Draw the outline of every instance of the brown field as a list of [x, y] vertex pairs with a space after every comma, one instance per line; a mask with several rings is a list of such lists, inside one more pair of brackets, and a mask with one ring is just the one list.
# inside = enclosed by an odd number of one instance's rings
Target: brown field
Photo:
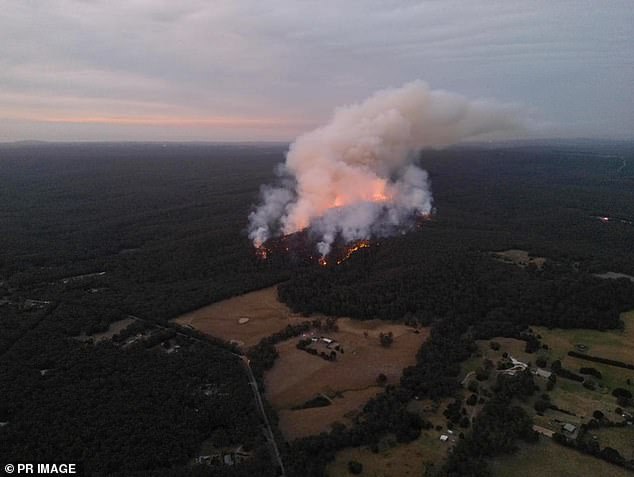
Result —
[[522, 444], [519, 451], [514, 454], [497, 457], [491, 464], [492, 477], [505, 477], [509, 476], [520, 477], [547, 476], [570, 477], [590, 476], [597, 477], [630, 477], [634, 474], [622, 468], [608, 463], [597, 458], [557, 444], [546, 438], [540, 438], [539, 443], [530, 445]]
[[542, 257], [531, 257], [528, 252], [524, 250], [515, 249], [512, 249], [501, 252], [497, 252], [493, 254], [503, 261], [510, 262], [522, 267], [526, 266], [531, 263], [535, 265], [538, 268], [542, 268], [543, 264], [545, 263], [546, 259]]
[[427, 465], [433, 465], [437, 467], [445, 459], [450, 444], [441, 442], [434, 431], [423, 431], [418, 439], [408, 444], [400, 444], [382, 451], [374, 453], [366, 447], [345, 449], [337, 453], [335, 460], [328, 465], [326, 474], [330, 477], [346, 477], [351, 475], [347, 468], [348, 462], [352, 460], [362, 463], [363, 467], [362, 475], [388, 477], [418, 477], [423, 475]]
[[[283, 409], [299, 405], [321, 393], [333, 396], [339, 391], [363, 389], [375, 385], [378, 374], [386, 374], [389, 384], [398, 381], [404, 368], [415, 363], [415, 355], [429, 333], [425, 328], [418, 334], [414, 333], [412, 328], [403, 325], [386, 323], [379, 320], [357, 321], [346, 318], [337, 320], [339, 331], [324, 334], [340, 343], [344, 349], [344, 354], [338, 354], [338, 360], [334, 362], [327, 361], [296, 348], [298, 337], [281, 343], [277, 347], [280, 356], [272, 369], [266, 373], [265, 380], [267, 391], [267, 398], [276, 409]], [[388, 349], [379, 344], [379, 333], [386, 333], [391, 331], [394, 335], [394, 342]], [[368, 332], [368, 337], [364, 337], [364, 332]]]
[[[266, 398], [280, 414], [282, 432], [290, 439], [314, 430], [326, 430], [335, 421], [346, 422], [345, 414], [362, 406], [376, 391], [376, 378], [381, 373], [385, 374], [389, 383], [396, 383], [400, 378], [403, 368], [414, 364], [417, 351], [428, 335], [428, 329], [422, 329], [417, 335], [411, 327], [399, 324], [390, 324], [379, 320], [359, 321], [343, 318], [338, 320], [339, 332], [318, 332], [335, 340], [344, 348], [344, 354], [338, 354], [338, 361], [330, 362], [296, 348], [298, 337], [276, 345], [280, 356], [272, 369], [265, 374]], [[300, 405], [320, 394], [324, 394], [334, 400], [332, 405], [319, 409], [291, 411], [292, 406]], [[395, 341], [388, 349], [379, 344], [379, 333], [392, 331]], [[319, 422], [312, 421], [319, 418]]]
[[287, 441], [307, 436], [329, 431], [332, 423], [337, 421], [348, 426], [353, 423], [351, 417], [359, 411], [367, 401], [382, 391], [381, 387], [373, 386], [366, 389], [360, 390], [347, 391], [332, 399], [332, 404], [328, 406], [296, 410], [283, 409], [278, 412], [279, 424]]
[[[189, 325], [204, 333], [221, 338], [228, 341], [236, 341], [240, 346], [249, 347], [255, 345], [263, 338], [281, 330], [289, 324], [295, 324], [305, 320], [300, 315], [292, 313], [286, 305], [277, 300], [277, 287], [274, 286], [218, 302], [180, 316], [174, 321], [181, 325]], [[248, 318], [248, 323], [240, 324], [239, 319]]]
[[616, 449], [626, 460], [634, 459], [634, 428], [630, 426], [626, 427], [620, 428], [617, 427], [596, 429], [591, 431], [594, 435], [598, 436], [598, 438], [601, 448], [610, 447]]

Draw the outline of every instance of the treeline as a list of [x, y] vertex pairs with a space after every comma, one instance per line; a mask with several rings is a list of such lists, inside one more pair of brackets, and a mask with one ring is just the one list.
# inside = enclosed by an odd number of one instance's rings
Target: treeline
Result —
[[569, 351], [568, 354], [569, 356], [584, 360], [595, 362], [622, 368], [629, 369], [634, 369], [634, 365], [616, 360], [609, 359], [590, 355], [585, 354], [574, 351]]
[[627, 280], [603, 280], [567, 267], [546, 264], [542, 269], [525, 269], [497, 261], [487, 253], [464, 248], [461, 237], [449, 238], [432, 224], [406, 237], [382, 242], [373, 249], [363, 249], [339, 266], [315, 268], [294, 273], [290, 280], [279, 285], [279, 295], [293, 310], [308, 313], [317, 312], [350, 316], [360, 319], [414, 320], [424, 325], [450, 313], [470, 312], [482, 317], [480, 326], [489, 329], [521, 329], [529, 325], [569, 328], [576, 327], [607, 329], [623, 327], [619, 317], [621, 312], [634, 307], [634, 283]]
[[624, 421], [615, 423], [605, 419], [593, 419], [586, 424], [581, 425], [577, 436], [574, 440], [561, 433], [555, 433], [552, 440], [557, 443], [577, 450], [580, 452], [594, 456], [612, 464], [634, 471], [634, 459], [627, 459], [616, 449], [609, 446], [601, 447], [600, 440], [595, 438], [589, 431], [603, 427], [625, 427], [631, 425], [631, 422]]

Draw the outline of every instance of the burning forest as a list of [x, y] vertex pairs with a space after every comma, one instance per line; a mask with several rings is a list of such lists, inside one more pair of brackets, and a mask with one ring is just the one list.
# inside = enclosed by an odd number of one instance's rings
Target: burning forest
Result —
[[406, 232], [432, 213], [433, 198], [428, 173], [416, 164], [417, 151], [426, 147], [443, 147], [462, 140], [521, 127], [515, 108], [490, 101], [471, 101], [461, 96], [443, 91], [430, 89], [424, 82], [416, 81], [400, 88], [380, 91], [361, 103], [337, 109], [327, 124], [301, 136], [290, 146], [285, 163], [278, 168], [278, 185], [262, 187], [260, 204], [249, 214], [249, 235], [261, 259], [280, 251], [298, 253], [323, 265], [345, 261], [355, 251], [370, 246], [370, 240]]

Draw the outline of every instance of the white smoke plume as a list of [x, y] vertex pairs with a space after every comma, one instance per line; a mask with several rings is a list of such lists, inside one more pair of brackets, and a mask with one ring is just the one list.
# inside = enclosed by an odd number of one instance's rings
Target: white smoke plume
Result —
[[289, 148], [285, 164], [279, 172], [283, 185], [262, 188], [262, 203], [249, 215], [249, 236], [257, 248], [272, 236], [292, 233], [310, 227], [311, 233], [317, 234], [319, 252], [325, 257], [336, 237], [341, 237], [345, 242], [390, 234], [407, 227], [413, 216], [430, 214], [432, 206], [432, 197], [427, 173], [414, 164], [415, 152], [426, 147], [441, 147], [484, 134], [501, 132], [521, 128], [515, 107], [485, 100], [471, 101], [459, 95], [431, 89], [423, 81], [415, 81], [400, 88], [380, 91], [361, 103], [339, 108], [326, 125], [300, 136]]

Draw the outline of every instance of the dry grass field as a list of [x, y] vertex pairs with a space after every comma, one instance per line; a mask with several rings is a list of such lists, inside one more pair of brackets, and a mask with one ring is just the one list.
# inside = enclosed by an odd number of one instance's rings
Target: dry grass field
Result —
[[602, 331], [579, 329], [548, 329], [544, 327], [533, 327], [535, 333], [542, 335], [544, 343], [548, 344], [553, 351], [557, 353], [563, 358], [569, 350], [574, 350], [576, 344], [583, 344], [588, 347], [587, 354], [634, 364], [634, 310], [620, 315], [625, 324], [625, 331]]
[[[268, 400], [277, 409], [286, 409], [303, 403], [321, 393], [332, 396], [341, 391], [365, 389], [376, 384], [377, 376], [381, 373], [386, 375], [388, 383], [397, 382], [404, 368], [415, 363], [415, 355], [427, 336], [428, 330], [424, 329], [418, 334], [414, 333], [413, 329], [404, 325], [386, 323], [378, 320], [364, 321], [356, 321], [346, 318], [337, 320], [339, 331], [322, 334], [337, 341], [344, 348], [344, 354], [338, 354], [338, 361], [331, 362], [296, 348], [298, 337], [281, 343], [277, 347], [280, 356], [272, 369], [266, 373], [265, 380]], [[393, 332], [395, 342], [389, 347], [381, 346], [378, 335], [382, 333]], [[320, 336], [323, 332], [315, 331], [315, 335]]]
[[434, 431], [423, 431], [418, 439], [406, 444], [399, 444], [374, 454], [368, 447], [345, 449], [337, 453], [335, 460], [328, 465], [326, 474], [330, 477], [347, 477], [351, 475], [348, 469], [348, 462], [352, 460], [362, 463], [363, 471], [361, 475], [370, 476], [393, 477], [418, 477], [424, 475], [425, 468], [429, 465], [439, 466], [444, 459], [451, 445], [441, 442]]
[[328, 406], [295, 410], [283, 409], [278, 412], [279, 425], [283, 432], [284, 436], [288, 441], [307, 436], [329, 431], [332, 424], [336, 421], [346, 425], [352, 424], [352, 418], [363, 406], [369, 400], [382, 391], [380, 386], [372, 386], [367, 389], [348, 391], [342, 393], [332, 399], [332, 404]]
[[546, 260], [545, 258], [541, 257], [531, 257], [528, 252], [524, 250], [515, 249], [512, 249], [501, 252], [494, 253], [499, 259], [506, 262], [513, 263], [519, 266], [524, 267], [532, 263], [538, 268], [542, 267]]
[[178, 324], [191, 326], [204, 333], [221, 338], [228, 341], [236, 341], [240, 346], [249, 347], [256, 344], [263, 338], [281, 330], [289, 324], [295, 324], [305, 320], [299, 315], [292, 313], [285, 304], [278, 301], [277, 296], [277, 286], [264, 289], [238, 296], [209, 305], [174, 319]]
[[[325, 430], [335, 421], [345, 422], [347, 414], [359, 408], [377, 392], [376, 380], [379, 374], [384, 373], [389, 384], [399, 381], [403, 368], [415, 363], [416, 353], [428, 335], [428, 329], [422, 329], [416, 334], [412, 328], [399, 324], [386, 323], [378, 320], [359, 321], [343, 318], [337, 321], [339, 331], [323, 334], [337, 341], [344, 350], [344, 354], [338, 353], [337, 361], [328, 361], [295, 348], [299, 338], [291, 339], [277, 345], [279, 357], [272, 369], [265, 374], [266, 398], [281, 415], [280, 426], [287, 439]], [[322, 393], [333, 400], [333, 404], [324, 408], [292, 411], [292, 407], [300, 405]], [[379, 334], [393, 332], [394, 342], [389, 348], [380, 345]], [[318, 336], [323, 333], [314, 332]]]
[[519, 451], [512, 455], [498, 457], [491, 464], [492, 477], [505, 477], [509, 476], [520, 477], [547, 476], [570, 477], [590, 476], [595, 477], [631, 477], [633, 474], [627, 470], [596, 458], [557, 444], [545, 438], [541, 438], [537, 444], [529, 445], [522, 445]]
[[[338, 359], [333, 362], [297, 349], [296, 345], [301, 337], [293, 338], [277, 345], [279, 356], [274, 366], [265, 376], [266, 398], [279, 413], [281, 428], [286, 438], [291, 440], [295, 438], [327, 431], [335, 420], [349, 425], [350, 417], [382, 389], [377, 384], [377, 376], [382, 373], [386, 375], [388, 384], [398, 382], [404, 368], [415, 363], [416, 353], [429, 334], [427, 329], [416, 330], [401, 324], [395, 324], [378, 320], [360, 321], [340, 317], [337, 321], [339, 330], [334, 332], [311, 331], [314, 336], [324, 335], [338, 342], [344, 353], [337, 353]], [[289, 324], [296, 324], [307, 319], [290, 311], [286, 305], [278, 301], [276, 286], [221, 301], [175, 318], [177, 323], [226, 340], [235, 342], [245, 348], [255, 345], [263, 338], [281, 330]], [[332, 404], [324, 407], [295, 410], [290, 409], [301, 404], [323, 393], [332, 400]], [[392, 332], [395, 339], [390, 347], [380, 346], [379, 334]], [[329, 352], [323, 343], [318, 343], [315, 348]]]

